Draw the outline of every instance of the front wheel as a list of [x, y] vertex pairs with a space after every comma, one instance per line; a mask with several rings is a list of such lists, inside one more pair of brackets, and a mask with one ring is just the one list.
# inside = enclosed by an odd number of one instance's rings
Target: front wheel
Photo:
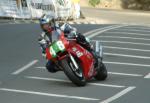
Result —
[[80, 63], [76, 62], [78, 66], [78, 67], [77, 69], [75, 65], [74, 67], [74, 64], [70, 57], [69, 57], [67, 58], [66, 58], [61, 61], [64, 71], [64, 72], [67, 76], [75, 85], [80, 86], [85, 86], [86, 85], [86, 81], [82, 71], [82, 69], [80, 65]]
[[99, 68], [97, 70], [97, 74], [94, 78], [98, 80], [105, 80], [107, 77], [107, 70], [105, 65], [103, 64], [105, 63], [101, 63]]

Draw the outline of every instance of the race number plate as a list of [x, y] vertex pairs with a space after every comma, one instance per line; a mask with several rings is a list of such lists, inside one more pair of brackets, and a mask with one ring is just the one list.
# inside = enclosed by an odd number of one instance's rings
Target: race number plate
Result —
[[63, 52], [65, 49], [65, 47], [62, 41], [56, 41], [58, 42], [54, 42], [50, 47], [50, 54], [53, 56], [51, 57], [56, 57], [58, 52]]

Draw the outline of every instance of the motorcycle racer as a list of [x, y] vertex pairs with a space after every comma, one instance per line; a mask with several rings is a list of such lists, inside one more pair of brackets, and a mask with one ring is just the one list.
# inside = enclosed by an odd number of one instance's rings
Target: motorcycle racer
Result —
[[[97, 58], [96, 54], [92, 48], [91, 49], [91, 45], [86, 37], [79, 33], [77, 33], [77, 29], [66, 23], [65, 23], [61, 25], [57, 23], [53, 17], [49, 16], [44, 14], [40, 19], [40, 24], [42, 31], [43, 31], [38, 40], [42, 50], [42, 54], [45, 58], [46, 54], [45, 56], [46, 49], [53, 41], [58, 39], [58, 38], [62, 31], [63, 33], [64, 31], [65, 37], [70, 38], [76, 38], [78, 44], [79, 44], [93, 54], [93, 55], [96, 60], [97, 63]], [[58, 71], [59, 71], [59, 70], [52, 61], [48, 60], [46, 64], [46, 68], [49, 72], [54, 73]], [[97, 65], [96, 62], [95, 64]]]

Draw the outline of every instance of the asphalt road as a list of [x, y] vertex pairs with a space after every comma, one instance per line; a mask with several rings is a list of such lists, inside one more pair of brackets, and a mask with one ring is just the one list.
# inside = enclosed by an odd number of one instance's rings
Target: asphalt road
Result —
[[[59, 72], [54, 74], [48, 73], [46, 69], [44, 68], [45, 64], [45, 59], [41, 57], [41, 52], [38, 44], [37, 39], [41, 31], [38, 24], [8, 24], [10, 25], [4, 24], [6, 25], [0, 25], [0, 103], [111, 103], [150, 103], [150, 73], [150, 27], [145, 26], [131, 25], [86, 25], [82, 24], [78, 25], [72, 25], [78, 28], [81, 33], [86, 33], [86, 36], [90, 37], [92, 41], [96, 40], [100, 41], [104, 47], [104, 63], [105, 63], [109, 73], [107, 80], [103, 81], [97, 81], [93, 80], [88, 83], [85, 87], [77, 87], [70, 82], [63, 72]], [[86, 32], [96, 29], [98, 30], [90, 34]]]
[[92, 8], [82, 7], [81, 9], [85, 17], [88, 17], [98, 19], [101, 23], [116, 24], [145, 24], [143, 25], [148, 24], [150, 24], [149, 17], [150, 19], [150, 12], [148, 11], [144, 11], [128, 10], [114, 10], [110, 9]]

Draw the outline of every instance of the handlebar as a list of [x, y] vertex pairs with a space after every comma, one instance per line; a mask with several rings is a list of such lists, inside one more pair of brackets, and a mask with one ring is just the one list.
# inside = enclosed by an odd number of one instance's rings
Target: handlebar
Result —
[[66, 39], [69, 41], [76, 41], [76, 39]]

